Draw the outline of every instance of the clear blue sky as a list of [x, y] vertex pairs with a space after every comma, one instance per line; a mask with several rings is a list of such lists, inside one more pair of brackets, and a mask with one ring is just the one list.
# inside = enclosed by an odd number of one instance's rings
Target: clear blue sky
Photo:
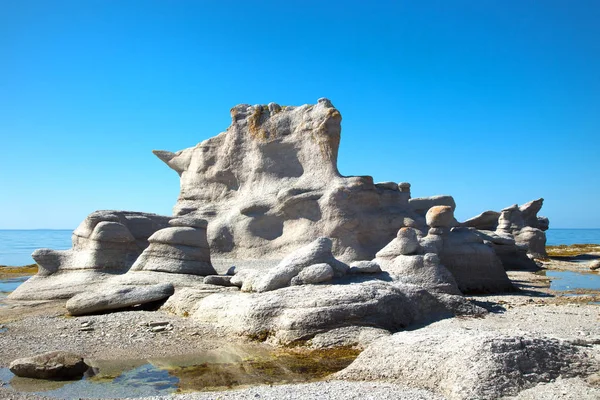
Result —
[[600, 154], [600, 2], [596, 1], [317, 1], [98, 1], [0, 0], [0, 228], [74, 228], [89, 213], [97, 209], [125, 209], [170, 214], [179, 190], [178, 176], [151, 153], [151, 149], [181, 150], [225, 130], [230, 123], [229, 110], [234, 104], [275, 102], [288, 105], [314, 104], [319, 97], [329, 97], [344, 116], [339, 168], [344, 175], [373, 175], [376, 181], [411, 181], [413, 197], [450, 193], [457, 200], [457, 218], [463, 220], [485, 210], [501, 208], [540, 197], [546, 198], [542, 214], [550, 217], [552, 227], [600, 227]]

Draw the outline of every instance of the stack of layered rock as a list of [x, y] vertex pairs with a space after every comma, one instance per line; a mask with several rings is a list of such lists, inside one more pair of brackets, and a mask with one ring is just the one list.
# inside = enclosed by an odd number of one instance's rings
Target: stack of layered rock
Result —
[[189, 274], [205, 276], [217, 274], [211, 263], [210, 252], [206, 231], [208, 222], [203, 219], [187, 216], [171, 219], [168, 227], [155, 232], [148, 240], [150, 244], [131, 267], [131, 271], [152, 271], [183, 274]]

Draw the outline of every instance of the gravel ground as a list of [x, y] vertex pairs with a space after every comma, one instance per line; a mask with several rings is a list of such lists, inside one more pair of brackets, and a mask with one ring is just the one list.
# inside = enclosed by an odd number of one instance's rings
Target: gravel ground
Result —
[[174, 397], [151, 397], [146, 400], [164, 400], [168, 399], [179, 400], [199, 400], [220, 399], [224, 400], [231, 399], [241, 400], [250, 399], [254, 400], [258, 399], [281, 400], [287, 399], [292, 400], [325, 400], [348, 399], [396, 400], [400, 399], [409, 400], [443, 400], [444, 398], [424, 390], [412, 389], [399, 385], [383, 383], [361, 382], [329, 381], [325, 382], [317, 382], [305, 384], [287, 385], [261, 386], [232, 391], [204, 393], [193, 393], [178, 395]]
[[[6, 367], [13, 359], [59, 349], [83, 354], [88, 358], [112, 359], [127, 358], [142, 358], [163, 357], [196, 353], [213, 349], [236, 342], [236, 338], [225, 338], [223, 332], [210, 326], [198, 324], [193, 320], [172, 315], [159, 311], [131, 311], [99, 315], [76, 317], [69, 317], [55, 309], [52, 315], [37, 315], [3, 324], [5, 331], [0, 334], [0, 367]], [[155, 333], [148, 323], [167, 323], [165, 331]]]

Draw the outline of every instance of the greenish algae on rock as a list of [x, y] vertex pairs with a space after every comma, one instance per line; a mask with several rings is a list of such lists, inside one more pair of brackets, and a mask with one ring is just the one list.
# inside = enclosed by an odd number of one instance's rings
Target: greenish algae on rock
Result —
[[205, 363], [193, 366], [170, 368], [168, 373], [179, 378], [178, 392], [205, 391], [221, 390], [225, 388], [262, 384], [276, 384], [305, 382], [319, 380], [350, 365], [359, 354], [360, 350], [352, 348], [334, 348], [317, 350], [301, 349], [289, 349], [277, 351], [265, 357], [251, 357], [236, 363]]

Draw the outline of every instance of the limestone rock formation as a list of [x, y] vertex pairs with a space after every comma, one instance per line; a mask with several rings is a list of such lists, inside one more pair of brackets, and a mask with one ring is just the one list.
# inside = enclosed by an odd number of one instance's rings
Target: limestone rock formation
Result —
[[39, 379], [64, 380], [80, 379], [89, 367], [84, 361], [83, 357], [77, 354], [61, 351], [55, 351], [53, 352], [45, 353], [30, 357], [22, 358], [15, 360], [10, 364], [9, 368], [11, 372], [20, 377]]
[[122, 273], [127, 271], [140, 254], [148, 245], [148, 238], [156, 231], [167, 226], [169, 218], [152, 214], [122, 211], [96, 211], [88, 216], [73, 233], [72, 238], [73, 247], [69, 250], [59, 251], [44, 249], [36, 250], [32, 255], [39, 267], [41, 276], [50, 275], [58, 271], [91, 269], [92, 270]]
[[501, 243], [494, 240], [492, 242], [506, 268], [511, 269], [536, 269], [535, 263], [526, 260], [523, 256], [523, 249], [530, 258], [546, 258], [547, 254], [545, 249], [546, 239], [545, 231], [549, 228], [548, 218], [537, 215], [543, 204], [543, 199], [539, 198], [519, 206], [516, 204], [506, 208], [499, 212], [487, 211], [462, 223], [461, 226], [474, 228], [485, 233], [495, 239], [499, 236], [514, 238], [515, 244]]
[[127, 272], [149, 243], [147, 239], [160, 229], [168, 227], [168, 221], [173, 217], [168, 217], [145, 213], [124, 211], [97, 211], [90, 214], [86, 218], [72, 234], [72, 249], [59, 251], [47, 249], [36, 250], [32, 255], [39, 267], [39, 273], [27, 281], [10, 294], [9, 299], [40, 300], [68, 298], [82, 292], [92, 290], [114, 275]]
[[341, 128], [341, 115], [328, 99], [319, 99], [317, 104], [298, 107], [281, 107], [273, 103], [266, 106], [239, 105], [231, 109], [232, 123], [226, 131], [195, 146], [178, 152], [155, 151], [156, 155], [180, 175], [181, 192], [173, 213], [178, 216], [191, 214], [208, 220], [208, 241], [214, 258], [264, 258], [281, 259], [295, 249], [308, 244], [318, 237], [327, 237], [333, 240], [333, 254], [343, 261], [370, 260], [380, 248], [392, 239], [406, 218], [423, 221], [409, 206], [410, 191], [390, 182], [377, 184], [368, 176], [342, 177], [338, 171], [337, 162]]

